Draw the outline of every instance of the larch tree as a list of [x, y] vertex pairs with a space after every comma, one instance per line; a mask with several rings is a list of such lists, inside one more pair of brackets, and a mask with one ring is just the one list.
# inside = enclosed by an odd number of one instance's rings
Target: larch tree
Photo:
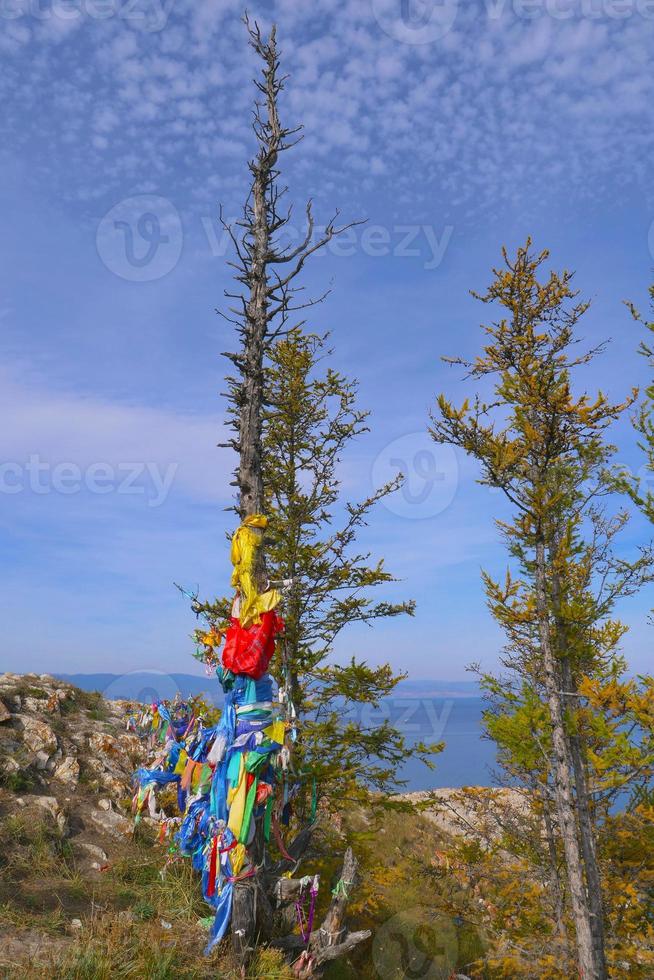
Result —
[[[574, 580], [574, 574], [599, 575], [594, 548], [586, 549], [587, 522], [611, 483], [605, 472], [614, 448], [605, 441], [606, 430], [630, 405], [634, 396], [615, 406], [601, 393], [593, 398], [572, 393], [573, 374], [598, 352], [575, 353], [575, 330], [589, 303], [579, 301], [568, 270], [539, 278], [548, 253], [532, 254], [530, 240], [511, 260], [504, 250], [504, 267], [494, 270], [494, 279], [486, 293], [477, 296], [483, 303], [498, 303], [507, 314], [500, 321], [484, 327], [487, 338], [483, 353], [470, 364], [458, 359], [473, 379], [493, 379], [493, 397], [487, 404], [480, 397], [457, 408], [441, 395], [431, 431], [435, 440], [457, 445], [477, 460], [481, 470], [480, 483], [503, 491], [513, 516], [498, 523], [521, 578], [509, 574], [502, 585], [487, 579], [492, 611], [513, 643], [515, 670], [542, 689], [548, 724], [548, 762], [557, 823], [565, 860], [566, 880], [575, 932], [577, 967], [585, 980], [603, 980], [607, 975], [604, 933], [604, 911], [592, 804], [587, 781], [586, 745], [578, 723], [580, 679], [602, 662], [602, 646], [597, 635], [585, 628], [584, 616], [596, 623], [596, 610], [589, 609], [590, 595]], [[578, 561], [582, 552], [590, 562], [590, 568]], [[529, 643], [520, 635], [526, 630]]]
[[[249, 164], [251, 179], [250, 190], [239, 221], [224, 225], [233, 245], [235, 289], [225, 291], [230, 306], [220, 314], [237, 329], [239, 349], [225, 354], [235, 369], [227, 380], [230, 420], [234, 434], [227, 444], [239, 454], [235, 478], [238, 516], [257, 540], [253, 580], [260, 594], [268, 588], [265, 533], [266, 507], [271, 495], [267, 492], [263, 450], [264, 411], [266, 403], [266, 363], [275, 342], [304, 326], [304, 312], [326, 297], [305, 298], [299, 280], [307, 259], [352, 225], [336, 226], [338, 212], [319, 235], [315, 227], [311, 201], [306, 205], [306, 229], [298, 245], [285, 246], [283, 240], [292, 218], [292, 208], [283, 206], [287, 188], [280, 183], [280, 157], [301, 139], [301, 127], [290, 129], [280, 121], [279, 102], [286, 78], [281, 73], [275, 26], [266, 39], [256, 23], [244, 16], [251, 46], [262, 62], [262, 74], [254, 81], [258, 92], [253, 114], [253, 129], [258, 150]], [[241, 962], [245, 965], [256, 943], [270, 938], [274, 924], [273, 905], [292, 904], [299, 892], [287, 874], [296, 868], [310, 840], [310, 832], [300, 832], [274, 867], [265, 856], [263, 818], [258, 818], [250, 851], [252, 866], [248, 879], [234, 883], [231, 924], [234, 947]], [[348, 933], [344, 923], [348, 896], [357, 879], [357, 861], [348, 849], [343, 866], [341, 891], [334, 897], [321, 927], [309, 936], [306, 969], [319, 969], [324, 962], [337, 957], [365, 938], [369, 933]], [[214, 621], [226, 603], [206, 604], [194, 602], [195, 611]], [[300, 937], [289, 937], [286, 948], [292, 950]], [[282, 896], [277, 886], [280, 880], [286, 881]]]
[[276, 667], [291, 689], [300, 720], [296, 749], [298, 766], [326, 800], [342, 804], [348, 799], [372, 803], [402, 785], [398, 771], [409, 756], [427, 762], [440, 745], [408, 744], [388, 719], [378, 724], [367, 718], [405, 675], [394, 673], [390, 665], [372, 666], [353, 657], [346, 663], [333, 662], [334, 644], [345, 628], [354, 623], [372, 624], [381, 619], [414, 613], [414, 602], [375, 600], [375, 589], [395, 580], [384, 564], [356, 546], [376, 504], [398, 488], [402, 474], [359, 503], [343, 502], [340, 472], [343, 454], [367, 427], [368, 413], [357, 408], [357, 384], [329, 366], [325, 338], [294, 331], [271, 348], [266, 378], [266, 404], [263, 449], [267, 512], [270, 516], [268, 560], [277, 580], [286, 580], [284, 658]]
[[[631, 786], [636, 793], [651, 776], [651, 745], [643, 714], [636, 720], [636, 703], [646, 703], [642, 690], [630, 692], [618, 709], [616, 690], [629, 690], [623, 678], [626, 666], [619, 650], [626, 628], [615, 616], [615, 603], [638, 591], [652, 576], [652, 550], [644, 547], [635, 561], [619, 558], [616, 553], [627, 518], [623, 512], [609, 520], [593, 507], [584, 524], [571, 533], [566, 556], [552, 575], [552, 633], [562, 676], [566, 731], [570, 740], [575, 784], [574, 803], [585, 866], [584, 835], [591, 840], [598, 875], [605, 883], [601, 912], [608, 958], [614, 963], [623, 960], [628, 939], [612, 911], [612, 899], [621, 870], [610, 857], [612, 820], [617, 819], [616, 804]], [[485, 575], [488, 603], [509, 639], [501, 660], [508, 673], [498, 678], [482, 676], [492, 705], [485, 713], [486, 730], [498, 746], [498, 760], [509, 777], [508, 786], [524, 788], [523, 804], [510, 839], [501, 841], [504, 850], [519, 859], [512, 870], [523, 876], [525, 863], [542, 887], [536, 905], [551, 908], [551, 926], [518, 941], [545, 965], [554, 954], [558, 967], [567, 962], [572, 973], [565, 883], [566, 879], [556, 803], [556, 772], [552, 764], [552, 728], [540, 648], [533, 583], [528, 563], [520, 559], [519, 572], [500, 583]], [[516, 938], [507, 927], [506, 945]], [[505, 866], [502, 873], [510, 879], [511, 866]], [[540, 829], [534, 834], [534, 816]]]
[[[647, 474], [654, 474], [654, 379], [645, 386], [644, 395], [632, 419], [635, 430], [639, 438], [639, 447], [644, 455], [644, 467]], [[631, 478], [628, 473], [623, 473], [622, 485], [650, 522], [654, 523], [654, 492], [651, 487], [651, 481], [642, 485], [643, 481]], [[648, 320], [633, 303], [627, 303], [633, 318], [649, 332], [650, 337], [639, 344], [639, 352], [646, 360], [650, 369], [654, 369], [654, 348], [652, 338], [654, 334], [654, 320]], [[652, 311], [654, 314], [654, 284], [649, 290]]]

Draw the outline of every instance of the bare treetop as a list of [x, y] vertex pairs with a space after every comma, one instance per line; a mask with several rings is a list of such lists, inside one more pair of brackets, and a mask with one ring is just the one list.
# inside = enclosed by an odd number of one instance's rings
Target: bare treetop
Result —
[[228, 443], [240, 456], [235, 482], [239, 492], [238, 510], [241, 518], [262, 511], [264, 501], [261, 461], [261, 409], [264, 402], [263, 368], [266, 351], [275, 340], [304, 325], [305, 319], [293, 315], [319, 303], [328, 295], [329, 289], [317, 297], [302, 298], [303, 288], [297, 280], [308, 258], [335, 237], [359, 222], [337, 226], [337, 210], [322, 233], [316, 237], [312, 201], [308, 201], [305, 211], [306, 226], [299, 245], [284, 247], [280, 242], [282, 231], [290, 225], [293, 205], [280, 205], [289, 188], [280, 184], [279, 155], [297, 144], [301, 137], [301, 127], [287, 128], [280, 122], [278, 102], [287, 77], [279, 74], [280, 64], [274, 25], [266, 39], [262, 34], [259, 25], [244, 17], [251, 45], [263, 62], [260, 78], [253, 80], [259, 95], [254, 104], [252, 126], [258, 148], [249, 165], [252, 181], [241, 219], [231, 225], [221, 220], [233, 244], [236, 259], [228, 264], [234, 269], [239, 290], [224, 292], [231, 304], [221, 315], [236, 327], [241, 343], [238, 351], [225, 353], [235, 366], [239, 375], [228, 379], [233, 428], [237, 434]]

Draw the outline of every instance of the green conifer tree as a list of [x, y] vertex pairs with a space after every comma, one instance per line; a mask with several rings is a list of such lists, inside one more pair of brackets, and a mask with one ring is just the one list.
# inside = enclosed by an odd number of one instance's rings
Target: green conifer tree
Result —
[[341, 664], [332, 658], [335, 642], [347, 626], [414, 613], [413, 601], [391, 602], [374, 598], [374, 590], [395, 580], [384, 564], [357, 547], [357, 535], [368, 522], [375, 505], [400, 486], [401, 475], [359, 503], [342, 501], [341, 466], [343, 454], [367, 427], [368, 413], [357, 408], [357, 384], [323, 362], [329, 357], [324, 338], [295, 331], [272, 347], [267, 374], [263, 450], [266, 509], [271, 518], [267, 554], [271, 576], [287, 582], [284, 612], [286, 623], [285, 662], [276, 668], [287, 671], [294, 702], [301, 719], [297, 749], [301, 767], [315, 779], [323, 796], [336, 800], [369, 798], [370, 790], [387, 792], [400, 786], [399, 769], [410, 756], [428, 762], [441, 745], [407, 744], [403, 736], [388, 720], [374, 723], [374, 710], [404, 676], [386, 664], [375, 667], [353, 657]]
[[547, 708], [547, 741], [545, 752], [565, 861], [566, 879], [575, 930], [577, 968], [587, 980], [602, 980], [607, 976], [603, 902], [593, 803], [587, 781], [587, 747], [579, 716], [579, 686], [583, 677], [605, 666], [606, 647], [613, 651], [622, 630], [607, 618], [611, 601], [594, 596], [590, 583], [614, 577], [613, 594], [624, 594], [643, 571], [643, 565], [617, 567], [598, 546], [593, 526], [613, 538], [598, 503], [612, 488], [606, 471], [614, 449], [605, 439], [606, 430], [631, 404], [634, 396], [614, 406], [600, 393], [594, 398], [572, 393], [573, 375], [598, 352], [575, 353], [575, 328], [589, 305], [578, 300], [569, 271], [540, 278], [548, 253], [532, 254], [530, 241], [511, 260], [504, 250], [504, 268], [494, 269], [494, 280], [480, 301], [499, 304], [506, 316], [484, 329], [488, 338], [482, 355], [465, 365], [472, 379], [492, 379], [493, 397], [487, 404], [478, 396], [471, 407], [467, 400], [458, 410], [440, 395], [432, 432], [435, 440], [460, 446], [480, 463], [482, 483], [502, 490], [513, 510], [509, 519], [498, 522], [518, 577], [508, 573], [504, 584], [485, 578], [491, 609], [509, 637], [513, 669], [540, 693]]

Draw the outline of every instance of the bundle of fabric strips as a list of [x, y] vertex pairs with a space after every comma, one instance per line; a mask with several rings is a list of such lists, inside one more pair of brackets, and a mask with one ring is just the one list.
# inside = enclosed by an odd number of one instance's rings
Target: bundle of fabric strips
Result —
[[[295, 735], [295, 714], [289, 697], [284, 689], [276, 695], [267, 668], [284, 625], [275, 609], [282, 597], [272, 589], [258, 595], [254, 584], [253, 565], [260, 536], [251, 531], [265, 527], [265, 517], [256, 514], [239, 528], [232, 541], [233, 581], [237, 594], [220, 661], [216, 664], [215, 653], [208, 660], [223, 688], [224, 702], [219, 722], [207, 726], [194, 701], [157, 702], [130, 721], [135, 730], [149, 732], [155, 757], [149, 767], [136, 771], [133, 807], [137, 822], [143, 812], [162, 821], [160, 840], [172, 833], [171, 849], [191, 858], [194, 868], [201, 874], [204, 899], [216, 909], [207, 952], [225, 936], [230, 919], [234, 883], [257, 872], [248, 850], [258, 832], [267, 843], [272, 833], [283, 856], [287, 856], [279, 825], [289, 823], [291, 802], [295, 789], [289, 774], [290, 749]], [[157, 810], [157, 791], [166, 786], [176, 789], [179, 816], [172, 818]], [[223, 634], [211, 628], [212, 650]]]

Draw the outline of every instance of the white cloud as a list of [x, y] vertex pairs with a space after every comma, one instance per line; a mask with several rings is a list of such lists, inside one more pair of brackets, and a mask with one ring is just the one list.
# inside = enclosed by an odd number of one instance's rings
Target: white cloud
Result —
[[[428, 185], [448, 201], [484, 208], [500, 198], [551, 193], [553, 174], [565, 175], [568, 193], [576, 183], [583, 192], [590, 181], [596, 192], [635, 145], [644, 160], [651, 159], [654, 139], [654, 80], [648, 69], [654, 22], [634, 11], [630, 17], [586, 16], [574, 7], [568, 20], [549, 16], [545, 3], [536, 18], [521, 17], [515, 3], [459, 5], [452, 30], [427, 45], [396, 41], [384, 18], [400, 8], [391, 0], [387, 7], [344, 0], [322, 0], [308, 7], [280, 0], [271, 6], [256, 3], [251, 13], [265, 24], [276, 15], [286, 68], [292, 74], [284, 107], [289, 120], [305, 122], [307, 138], [291, 167], [297, 174], [324, 171], [318, 186], [326, 187], [333, 166], [346, 169], [337, 182], [343, 206], [359, 192], [362, 172], [368, 169], [374, 187], [390, 179], [398, 200], [411, 200]], [[106, 21], [79, 18], [75, 30], [54, 28], [39, 50], [30, 51], [32, 21], [8, 22], [16, 60], [24, 48], [31, 65], [19, 84], [10, 71], [4, 98], [21, 101], [20, 127], [31, 126], [51, 148], [50, 165], [54, 180], [73, 143], [79, 158], [76, 185], [82, 198], [97, 178], [98, 152], [105, 155], [106, 173], [119, 190], [142, 171], [154, 170], [172, 187], [189, 186], [203, 185], [212, 176], [210, 155], [200, 149], [219, 137], [233, 144], [219, 164], [226, 184], [241, 166], [252, 95], [251, 77], [258, 67], [247, 45], [238, 2], [217, 0], [196, 4], [180, 0], [162, 30], [138, 31], [119, 17]], [[89, 140], [88, 129], [117, 134], [105, 148]], [[42, 92], [52, 90], [57, 112], [43, 113]]]
[[229, 451], [215, 449], [217, 442], [224, 441], [223, 422], [219, 415], [208, 417], [139, 405], [113, 402], [95, 397], [48, 389], [47, 379], [36, 374], [29, 377], [29, 384], [16, 380], [17, 372], [3, 368], [0, 372], [0, 412], [7, 419], [11, 413], [12, 426], [3, 426], [0, 436], [0, 458], [5, 463], [23, 464], [34, 454], [50, 466], [72, 463], [84, 470], [96, 464], [109, 464], [114, 467], [130, 464], [150, 463], [162, 472], [170, 465], [175, 471], [175, 492], [190, 499], [205, 502], [224, 501], [233, 463]]

